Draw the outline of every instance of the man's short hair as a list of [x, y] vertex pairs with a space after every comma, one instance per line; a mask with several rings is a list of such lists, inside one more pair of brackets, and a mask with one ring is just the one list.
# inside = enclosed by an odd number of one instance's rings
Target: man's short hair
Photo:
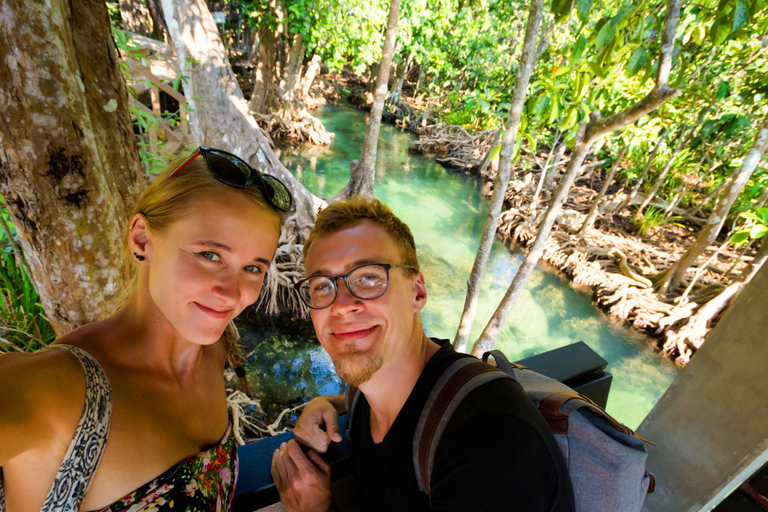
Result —
[[379, 225], [392, 237], [399, 248], [404, 264], [413, 266], [418, 273], [419, 268], [414, 239], [408, 226], [394, 214], [390, 208], [376, 199], [359, 196], [353, 196], [351, 198], [333, 203], [328, 206], [319, 213], [315, 224], [304, 244], [303, 253], [305, 259], [311, 245], [316, 238], [332, 234], [357, 224], [362, 221], [367, 220]]

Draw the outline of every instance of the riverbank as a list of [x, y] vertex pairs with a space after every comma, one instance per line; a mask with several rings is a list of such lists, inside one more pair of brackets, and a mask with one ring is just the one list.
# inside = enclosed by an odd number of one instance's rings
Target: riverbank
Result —
[[[672, 209], [661, 224], [653, 225], [666, 215], [636, 217], [634, 206], [644, 199], [642, 192], [630, 199], [619, 185], [609, 189], [599, 208], [599, 214], [594, 226], [582, 235], [578, 232], [603, 181], [606, 161], [585, 162], [584, 172], [572, 189], [549, 239], [542, 261], [563, 274], [576, 286], [591, 288], [594, 302], [605, 312], [652, 337], [661, 353], [683, 366], [703, 343], [706, 335], [722, 314], [727, 302], [716, 308], [707, 307], [707, 318], [699, 318], [695, 315], [728, 285], [750, 261], [751, 255], [726, 249], [715, 255], [720, 246], [711, 246], [699, 260], [707, 262], [690, 290], [676, 289], [665, 295], [654, 292], [654, 283], [682, 254], [693, 241], [699, 226], [676, 217], [682, 210]], [[425, 99], [409, 97], [406, 88], [398, 104], [385, 109], [384, 120], [420, 136], [408, 150], [430, 156], [449, 169], [473, 175], [482, 179], [481, 193], [490, 197], [496, 172], [493, 149], [499, 142], [499, 130], [472, 133], [461, 127], [441, 124], [432, 119], [425, 107]], [[526, 140], [508, 188], [497, 234], [526, 249], [535, 238], [536, 228], [546, 209], [548, 196], [555, 191], [559, 174], [563, 172], [569, 158], [568, 151], [552, 160], [550, 148], [529, 149]], [[370, 108], [362, 80], [345, 77], [342, 84], [350, 90], [350, 103], [363, 110]], [[651, 204], [662, 212], [668, 205], [662, 201], [655, 201]], [[545, 168], [549, 175], [541, 179]], [[540, 181], [545, 183], [537, 194]], [[538, 204], [532, 207], [535, 196]]]

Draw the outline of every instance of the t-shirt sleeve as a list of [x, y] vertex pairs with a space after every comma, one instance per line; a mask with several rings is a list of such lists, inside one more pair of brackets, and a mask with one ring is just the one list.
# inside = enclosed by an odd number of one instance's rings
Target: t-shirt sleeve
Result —
[[432, 510], [444, 512], [451, 511], [471, 512], [490, 511], [543, 512], [550, 510], [557, 493], [558, 482], [556, 468], [549, 449], [538, 431], [526, 421], [512, 414], [494, 412], [475, 414], [450, 424], [444, 433], [436, 450], [432, 480]]

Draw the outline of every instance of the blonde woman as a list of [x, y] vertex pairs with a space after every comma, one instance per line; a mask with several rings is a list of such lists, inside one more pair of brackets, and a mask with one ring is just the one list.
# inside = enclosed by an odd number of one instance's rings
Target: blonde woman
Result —
[[222, 370], [227, 359], [237, 360], [239, 352], [232, 320], [257, 298], [277, 246], [282, 212], [291, 209], [292, 197], [282, 182], [253, 169], [235, 155], [201, 146], [187, 161], [173, 164], [150, 185], [137, 203], [125, 234], [130, 277], [123, 304], [112, 317], [74, 330], [40, 353], [5, 355], [0, 358], [0, 512], [96, 511], [215, 511], [229, 509], [237, 473], [236, 449], [228, 417]]

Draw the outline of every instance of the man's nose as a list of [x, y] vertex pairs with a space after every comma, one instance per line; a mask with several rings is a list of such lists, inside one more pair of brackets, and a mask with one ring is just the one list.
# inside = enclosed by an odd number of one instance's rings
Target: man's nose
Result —
[[334, 313], [341, 314], [357, 311], [363, 308], [363, 301], [352, 294], [348, 287], [346, 279], [337, 281], [337, 295], [335, 301], [331, 306]]

